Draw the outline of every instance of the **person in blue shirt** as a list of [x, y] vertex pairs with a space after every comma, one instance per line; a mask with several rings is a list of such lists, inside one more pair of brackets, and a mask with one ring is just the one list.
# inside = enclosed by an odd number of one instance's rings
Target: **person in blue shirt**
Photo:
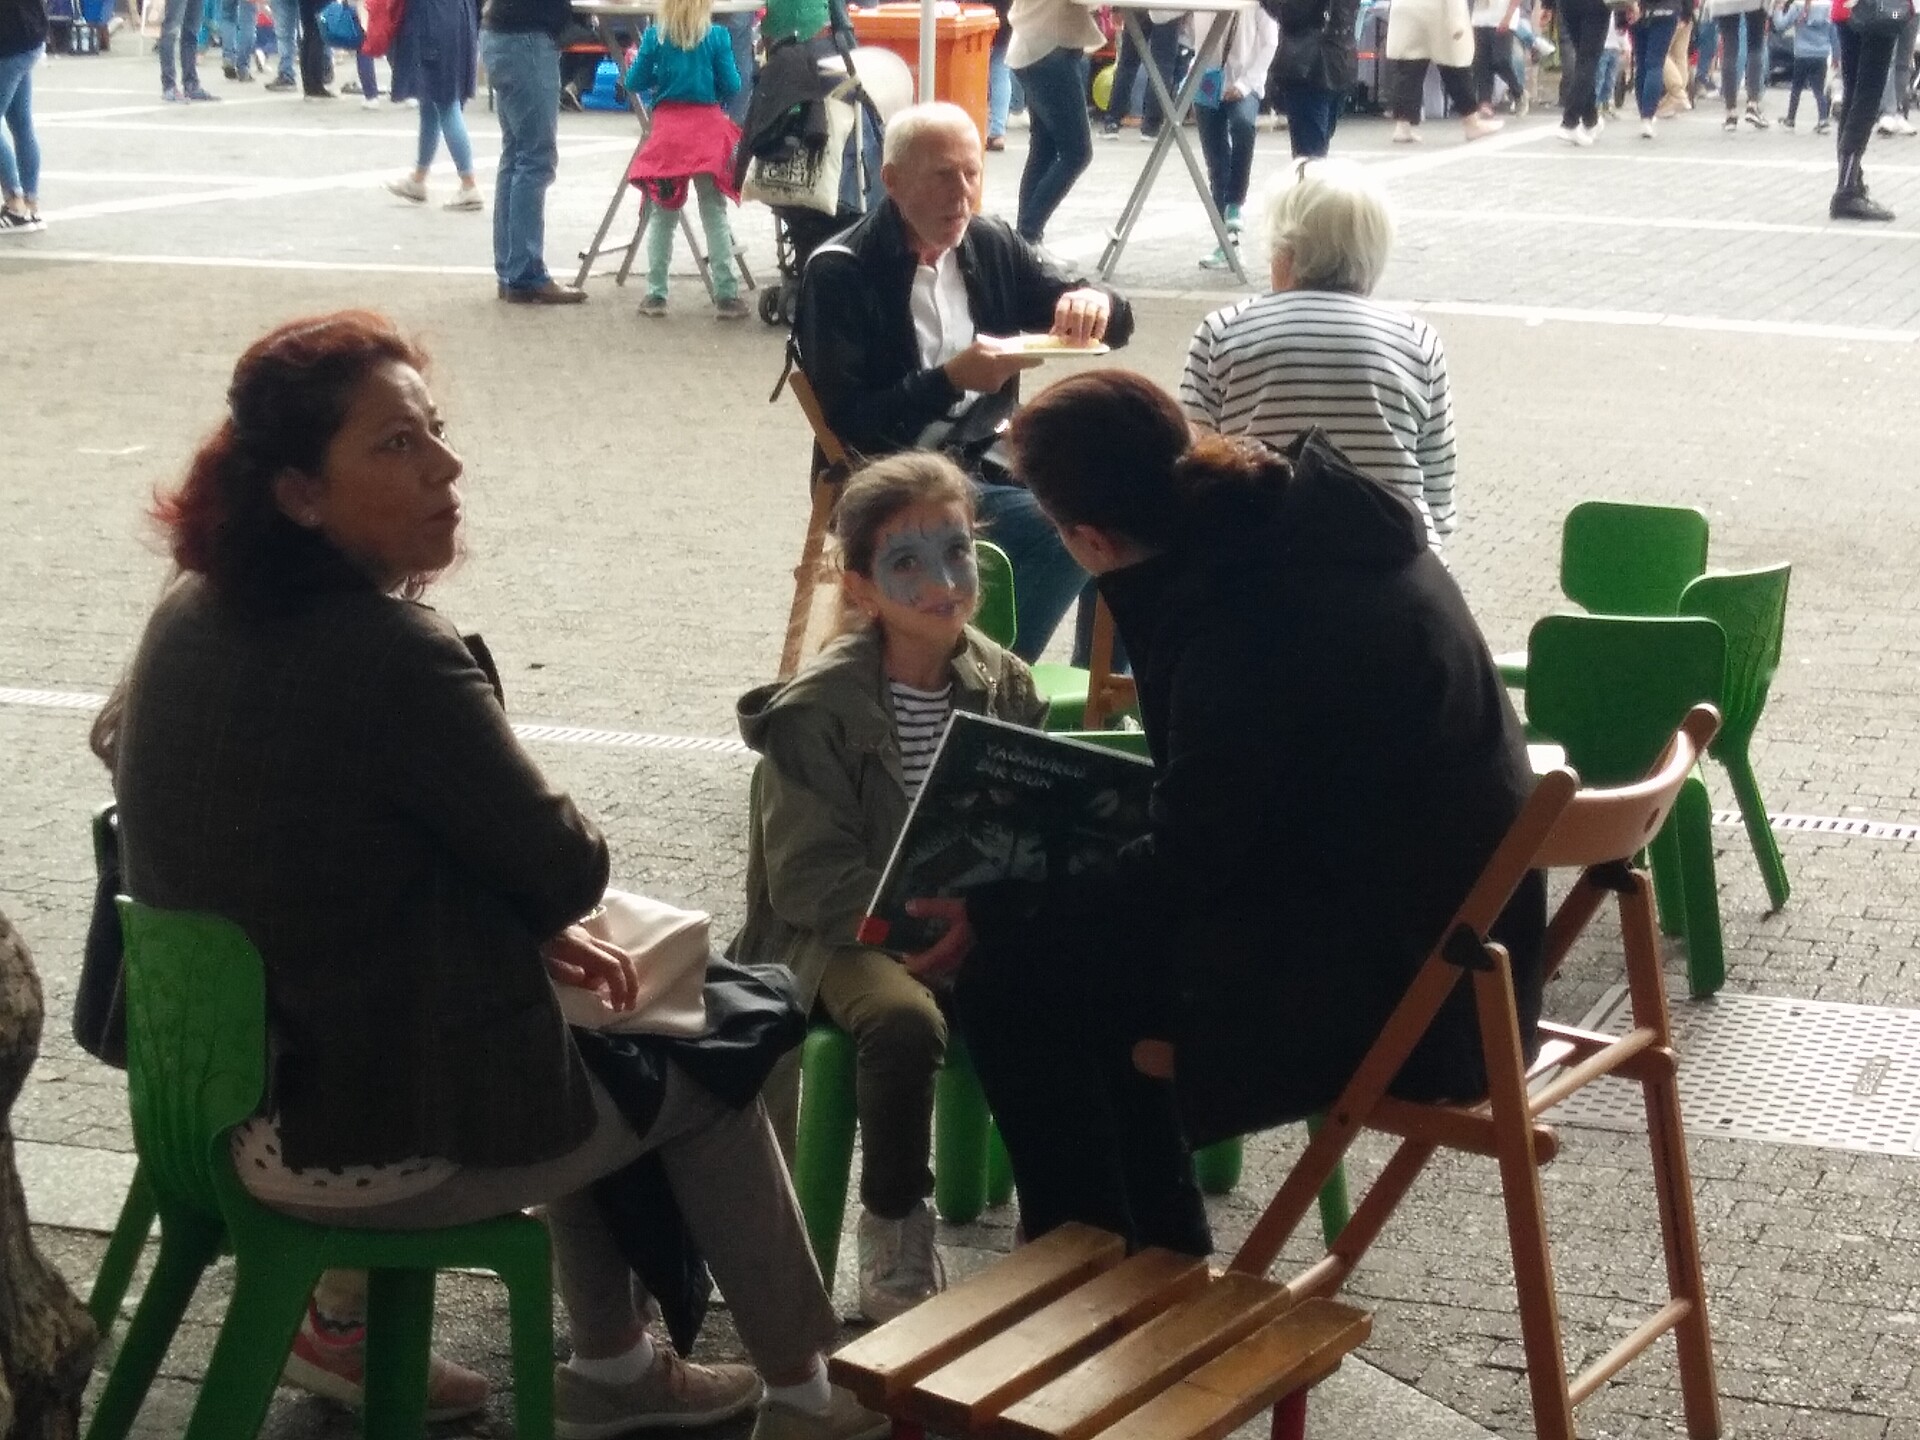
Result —
[[712, 23], [711, 0], [664, 0], [656, 23], [646, 30], [626, 79], [627, 88], [651, 108], [651, 129], [628, 174], [654, 205], [647, 230], [648, 292], [639, 309], [643, 316], [659, 318], [667, 314], [668, 273], [679, 215], [690, 190], [697, 202], [707, 243], [716, 313], [720, 319], [742, 319], [750, 312], [738, 295], [726, 199], [739, 200], [732, 179], [732, 161], [740, 133], [723, 108], [741, 86], [730, 34]]
[[1790, 98], [1784, 124], [1787, 129], [1794, 128], [1802, 91], [1812, 89], [1818, 112], [1815, 134], [1826, 134], [1830, 128], [1830, 102], [1828, 90], [1829, 64], [1835, 42], [1830, 0], [1794, 0], [1777, 12], [1776, 21], [1780, 29], [1792, 31], [1793, 55]]

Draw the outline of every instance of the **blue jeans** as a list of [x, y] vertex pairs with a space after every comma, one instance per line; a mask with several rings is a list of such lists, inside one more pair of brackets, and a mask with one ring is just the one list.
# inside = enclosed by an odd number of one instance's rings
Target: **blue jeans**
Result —
[[202, 18], [203, 0], [166, 0], [162, 22], [159, 52], [163, 90], [176, 88], [195, 89], [200, 84], [197, 72], [197, 40]]
[[377, 100], [381, 95], [374, 58], [358, 52], [355, 57], [357, 77], [360, 85], [363, 97], [368, 100]]
[[1030, 117], [1029, 155], [1020, 181], [1016, 229], [1029, 242], [1041, 242], [1046, 225], [1067, 193], [1092, 160], [1092, 137], [1087, 115], [1088, 59], [1081, 51], [1061, 46], [1017, 72], [1026, 93]]
[[1786, 116], [1786, 124], [1791, 127], [1795, 123], [1801, 96], [1804, 90], [1811, 89], [1816, 101], [1819, 121], [1823, 123], [1829, 119], [1830, 103], [1828, 92], [1828, 58], [1819, 56], [1805, 57], [1796, 56], [1792, 67], [1790, 96]]
[[734, 58], [741, 84], [735, 95], [724, 107], [730, 120], [737, 126], [744, 125], [751, 97], [754, 78], [755, 16], [750, 13], [713, 15], [712, 22], [727, 30], [732, 40]]
[[1611, 105], [1618, 77], [1621, 53], [1613, 49], [1604, 49], [1600, 57], [1596, 72], [1595, 96], [1597, 104], [1603, 108]]
[[[1179, 18], [1156, 23], [1146, 12], [1134, 12], [1146, 34], [1149, 55], [1159, 76], [1170, 91], [1175, 89], [1178, 66], [1181, 23]], [[1117, 125], [1128, 113], [1140, 66], [1140, 54], [1130, 34], [1124, 31], [1117, 42], [1117, 58], [1106, 118], [1107, 125]], [[1159, 129], [1163, 118], [1162, 106], [1150, 82], [1144, 85], [1141, 112], [1143, 130], [1150, 135]]]
[[1022, 486], [973, 482], [982, 535], [1007, 553], [1013, 572], [1018, 627], [1011, 650], [1029, 663], [1038, 658], [1069, 608], [1090, 584], [1088, 576], [1067, 552], [1055, 528], [1041, 510], [1034, 496]]
[[295, 77], [298, 40], [298, 13], [296, 0], [271, 0], [270, 8], [272, 17], [277, 59], [277, 80], [290, 83]]
[[1675, 16], [1640, 21], [1633, 28], [1636, 70], [1635, 85], [1639, 114], [1643, 120], [1653, 119], [1665, 90], [1664, 63], [1679, 21]]
[[559, 51], [552, 37], [543, 32], [487, 32], [481, 33], [481, 57], [494, 87], [501, 137], [494, 206], [494, 254], [497, 279], [507, 287], [530, 289], [551, 282], [544, 259], [544, 196], [557, 171], [557, 131], [560, 89]]
[[0, 58], [0, 119], [5, 125], [0, 131], [0, 192], [9, 197], [37, 197], [41, 156], [32, 121], [32, 72], [44, 53], [43, 44], [19, 54]]
[[474, 168], [470, 141], [459, 101], [439, 105], [423, 97], [419, 103], [419, 135], [417, 155], [417, 169], [428, 170], [436, 156], [440, 139], [444, 136], [448, 152], [460, 177], [465, 181], [473, 176]]
[[1222, 103], [1216, 108], [1194, 107], [1214, 204], [1221, 211], [1244, 204], [1248, 193], [1260, 97], [1250, 93], [1235, 101]]
[[225, 61], [236, 69], [251, 73], [257, 26], [256, 12], [253, 0], [220, 0], [219, 11], [221, 44]]
[[1341, 113], [1344, 99], [1342, 92], [1295, 83], [1288, 86], [1283, 95], [1283, 103], [1288, 121], [1292, 155], [1296, 158], [1322, 158], [1326, 156]]
[[988, 122], [987, 135], [988, 139], [1004, 137], [1012, 99], [1013, 77], [1005, 59], [1011, 38], [1011, 29], [1003, 22], [992, 44], [989, 60]]

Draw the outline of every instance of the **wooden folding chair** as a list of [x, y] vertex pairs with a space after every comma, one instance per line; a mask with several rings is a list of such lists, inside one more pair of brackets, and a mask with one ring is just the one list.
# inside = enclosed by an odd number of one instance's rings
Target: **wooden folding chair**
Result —
[[812, 431], [817, 449], [826, 464], [810, 477], [811, 507], [801, 558], [794, 572], [795, 588], [776, 678], [785, 679], [796, 673], [802, 661], [821, 647], [830, 632], [838, 603], [837, 580], [826, 560], [825, 542], [850, 465], [850, 455], [829, 426], [808, 380], [796, 364], [785, 377]]
[[[1647, 779], [1613, 790], [1581, 790], [1575, 773], [1562, 767], [1545, 775], [1341, 1096], [1232, 1262], [1232, 1272], [1264, 1276], [1363, 1126], [1399, 1135], [1403, 1141], [1326, 1255], [1285, 1287], [1296, 1300], [1331, 1296], [1340, 1289], [1435, 1150], [1443, 1146], [1493, 1157], [1499, 1164], [1537, 1440], [1574, 1440], [1573, 1408], [1668, 1331], [1675, 1335], [1687, 1433], [1694, 1440], [1713, 1440], [1722, 1433], [1701, 1262], [1649, 876], [1631, 863], [1656, 835], [1720, 721], [1715, 709], [1702, 705], [1691, 710]], [[1570, 1382], [1567, 1373], [1538, 1169], [1557, 1152], [1557, 1137], [1540, 1117], [1590, 1082], [1612, 1075], [1640, 1082], [1643, 1089], [1668, 1283], [1667, 1301]], [[1525, 1062], [1508, 956], [1487, 932], [1529, 869], [1578, 868], [1582, 873], [1548, 925], [1545, 959], [1549, 976], [1610, 895], [1617, 897], [1634, 1025], [1617, 1038], [1542, 1021], [1542, 1050], [1531, 1068]], [[1389, 1098], [1385, 1090], [1463, 974], [1472, 978], [1490, 1097], [1477, 1105], [1417, 1105]]]

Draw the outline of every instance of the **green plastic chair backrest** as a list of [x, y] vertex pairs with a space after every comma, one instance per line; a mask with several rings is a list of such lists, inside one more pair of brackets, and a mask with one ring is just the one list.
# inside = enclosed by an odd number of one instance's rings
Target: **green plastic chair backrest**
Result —
[[1564, 595], [1590, 613], [1620, 615], [1676, 615], [1685, 585], [1705, 570], [1708, 547], [1708, 520], [1698, 508], [1590, 501], [1574, 506], [1565, 519], [1562, 538], [1561, 585]]
[[1058, 732], [1057, 738], [1079, 741], [1138, 756], [1142, 758], [1150, 758], [1147, 734], [1142, 730], [1100, 730], [1086, 731]]
[[223, 1217], [221, 1197], [239, 1190], [227, 1149], [227, 1131], [254, 1113], [264, 1091], [266, 1069], [264, 969], [255, 947], [237, 926], [215, 915], [161, 910], [124, 897], [119, 902], [124, 942], [128, 1030], [128, 1090], [133, 1129], [141, 1164], [163, 1204], [181, 1205], [215, 1218]]
[[1723, 723], [1713, 745], [1716, 752], [1724, 745], [1738, 750], [1748, 743], [1763, 711], [1781, 656], [1791, 565], [1783, 564], [1765, 568], [1700, 576], [1686, 587], [1680, 603], [1680, 614], [1715, 620], [1725, 635], [1727, 651], [1722, 703]]
[[1006, 553], [990, 541], [976, 540], [976, 554], [980, 585], [979, 605], [973, 623], [987, 638], [1004, 647], [1011, 647], [1017, 632], [1017, 612], [1011, 563]]
[[1720, 704], [1727, 642], [1717, 623], [1698, 618], [1553, 615], [1538, 621], [1529, 636], [1525, 704], [1529, 725], [1562, 748], [1585, 785], [1614, 787], [1638, 780], [1648, 772], [1689, 710], [1700, 702]]

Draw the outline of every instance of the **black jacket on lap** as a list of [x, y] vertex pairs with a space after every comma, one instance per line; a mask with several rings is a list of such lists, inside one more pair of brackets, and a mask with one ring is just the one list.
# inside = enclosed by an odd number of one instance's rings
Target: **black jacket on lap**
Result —
[[[1106, 955], [1086, 967], [1125, 995], [1135, 1032], [1174, 1040], [1178, 1105], [1196, 1145], [1313, 1114], [1338, 1094], [1529, 794], [1533, 783], [1520, 726], [1460, 590], [1426, 545], [1420, 516], [1399, 494], [1356, 470], [1316, 430], [1295, 444], [1295, 476], [1277, 498], [1218, 495], [1177, 548], [1099, 579], [1134, 665], [1155, 769], [1151, 831], [1118, 881], [1070, 883], [1026, 915], [1010, 894], [971, 907], [982, 953], [1063, 944], [1093, 934]], [[1404, 1099], [1472, 1098], [1486, 1088], [1469, 985], [1462, 984], [1393, 1086]], [[1523, 1026], [1530, 1037], [1540, 1012], [1545, 881], [1531, 875], [1494, 931], [1511, 950]]]
[[[870, 459], [915, 446], [921, 433], [964, 397], [941, 370], [922, 367], [910, 307], [917, 261], [892, 200], [815, 250], [804, 271], [793, 332], [799, 363], [819, 399], [828, 426], [850, 451]], [[1092, 283], [1067, 272], [997, 217], [974, 216], [957, 249], [975, 332], [987, 336], [1051, 330], [1059, 296]], [[1112, 347], [1124, 346], [1134, 330], [1131, 306], [1117, 291], [1092, 284], [1108, 295], [1112, 308], [1105, 340]], [[1010, 415], [1017, 400], [1017, 381], [991, 398], [993, 420]]]

